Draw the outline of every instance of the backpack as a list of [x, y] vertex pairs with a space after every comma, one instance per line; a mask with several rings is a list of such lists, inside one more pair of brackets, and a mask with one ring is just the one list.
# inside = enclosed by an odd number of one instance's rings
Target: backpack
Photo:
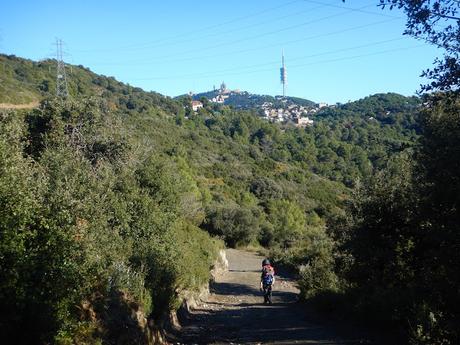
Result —
[[264, 286], [269, 286], [273, 284], [274, 276], [274, 270], [272, 266], [268, 265], [267, 265], [262, 268], [262, 282]]

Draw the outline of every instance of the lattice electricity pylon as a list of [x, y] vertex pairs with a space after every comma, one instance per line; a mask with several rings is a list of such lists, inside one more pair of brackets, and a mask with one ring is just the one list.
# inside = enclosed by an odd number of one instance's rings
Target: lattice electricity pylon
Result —
[[56, 53], [57, 64], [56, 87], [56, 96], [60, 98], [67, 98], [69, 95], [68, 90], [66, 73], [65, 68], [65, 64], [63, 60], [62, 45], [62, 40], [56, 39], [57, 52]]

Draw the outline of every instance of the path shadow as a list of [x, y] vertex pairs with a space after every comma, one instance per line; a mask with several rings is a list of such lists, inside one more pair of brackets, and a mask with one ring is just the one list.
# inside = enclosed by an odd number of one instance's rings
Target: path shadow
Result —
[[[258, 297], [262, 298], [262, 294], [259, 289], [243, 284], [223, 282], [214, 282], [210, 284], [210, 290], [213, 294], [225, 296], [245, 296], [245, 295]], [[297, 301], [298, 297], [296, 293], [288, 291], [278, 291], [275, 286], [273, 291], [273, 295], [276, 300], [285, 303], [291, 303]]]
[[[359, 344], [359, 341], [340, 341], [336, 335], [329, 329], [312, 322], [304, 317], [305, 313], [301, 304], [295, 303], [297, 295], [293, 292], [283, 291], [277, 291], [274, 296], [276, 301], [273, 305], [265, 305], [257, 303], [206, 302], [206, 306], [198, 307], [183, 320], [183, 331], [181, 335], [181, 341], [185, 344], [235, 343], [239, 344], [244, 343], [271, 342], [283, 344], [322, 344], [326, 345], [339, 344]], [[261, 296], [259, 290], [247, 285], [235, 283], [214, 282], [211, 286], [211, 291], [217, 295], [244, 296]]]
[[210, 291], [215, 294], [222, 295], [259, 295], [259, 290], [255, 288], [245, 284], [234, 283], [212, 282], [210, 285]]
[[190, 318], [189, 323], [183, 326], [187, 331], [181, 340], [186, 344], [234, 343], [238, 344], [247, 343], [262, 343], [266, 342], [284, 344], [322, 344], [326, 345], [339, 344], [360, 344], [360, 340], [354, 340], [342, 341], [328, 329], [303, 319], [302, 314], [297, 305], [284, 304], [279, 306], [249, 306], [244, 308], [215, 310], [205, 316], [201, 315], [195, 318]]

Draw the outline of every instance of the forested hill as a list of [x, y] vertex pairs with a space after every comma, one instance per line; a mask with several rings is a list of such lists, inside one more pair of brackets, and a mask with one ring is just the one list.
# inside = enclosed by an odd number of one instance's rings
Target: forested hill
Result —
[[[223, 105], [208, 104], [197, 112], [193, 112], [188, 97], [176, 100], [119, 82], [115, 78], [98, 75], [81, 66], [71, 66], [67, 68], [70, 98], [75, 102], [91, 98], [93, 102], [100, 102], [99, 109], [123, 120], [119, 137], [133, 137], [154, 147], [157, 153], [167, 157], [181, 157], [192, 172], [192, 179], [209, 193], [211, 200], [220, 201], [206, 203], [209, 212], [216, 205], [240, 207], [247, 212], [246, 202], [257, 208], [265, 219], [269, 213], [267, 201], [281, 197], [296, 203], [306, 215], [323, 217], [339, 210], [349, 187], [353, 187], [358, 180], [367, 180], [376, 170], [384, 168], [391, 157], [399, 154], [414, 144], [418, 135], [417, 110], [420, 100], [414, 96], [410, 98], [395, 94], [380, 94], [335, 107], [327, 107], [318, 112], [313, 126], [304, 128], [271, 124], [259, 118], [252, 111], [238, 111]], [[36, 62], [12, 56], [0, 55], [1, 71], [0, 102], [17, 104], [50, 98], [55, 93], [55, 60]], [[256, 225], [254, 233], [242, 242], [253, 238], [259, 231]], [[232, 241], [237, 242], [241, 239], [239, 233]]]
[[[182, 97], [176, 100], [119, 82], [115, 78], [98, 75], [81, 66], [71, 66], [67, 68], [70, 95], [76, 99], [87, 97], [94, 97], [103, 99], [108, 110], [128, 114], [161, 114], [176, 118], [177, 123], [182, 123], [187, 118], [196, 121], [200, 119], [208, 130], [219, 129], [233, 140], [243, 142], [262, 151], [276, 161], [293, 163], [330, 180], [341, 182], [350, 188], [356, 180], [368, 177], [374, 168], [382, 168], [389, 157], [404, 150], [412, 145], [416, 139], [419, 128], [416, 115], [420, 100], [415, 97], [406, 97], [392, 93], [375, 95], [353, 102], [337, 106], [322, 108], [313, 118], [315, 122], [314, 126], [304, 129], [296, 129], [289, 126], [284, 127], [269, 124], [247, 116], [252, 110], [247, 113], [235, 111], [221, 105], [210, 103], [196, 114], [190, 109], [190, 98]], [[36, 62], [12, 56], [0, 55], [0, 67], [2, 71], [0, 87], [0, 103], [21, 104], [40, 100], [55, 93], [55, 60]], [[300, 99], [291, 99], [297, 103]], [[302, 99], [308, 104], [313, 103]]]
[[[210, 100], [217, 98], [221, 95], [223, 96], [222, 101], [224, 105], [232, 106], [237, 109], [249, 109], [260, 108], [265, 103], [272, 103], [274, 107], [289, 105], [298, 105], [312, 108], [315, 107], [316, 103], [310, 100], [297, 97], [285, 96], [287, 97], [252, 94], [246, 91], [234, 90], [214, 90], [205, 92], [197, 93], [192, 96], [193, 100], [199, 100], [204, 97]], [[184, 95], [176, 97], [178, 98], [187, 97]]]
[[80, 66], [68, 67], [69, 100], [55, 99], [54, 64], [52, 60], [38, 62], [0, 55], [0, 103], [17, 104], [42, 101], [35, 110], [0, 110], [0, 232], [0, 275], [1, 332], [12, 335], [23, 334], [43, 342], [69, 343], [76, 339], [83, 342], [93, 339], [115, 342], [122, 328], [133, 337], [144, 338], [149, 331], [136, 326], [121, 328], [119, 324], [138, 324], [130, 318], [138, 312], [157, 325], [170, 310], [178, 307], [183, 291], [200, 288], [209, 278], [209, 269], [223, 243], [229, 246], [247, 245], [264, 246], [274, 259], [296, 269], [308, 266], [319, 280], [313, 291], [326, 287], [337, 288], [333, 256], [335, 241], [325, 226], [343, 216], [351, 189], [357, 182], [371, 179], [374, 173], [409, 150], [417, 139], [416, 110], [417, 100], [391, 94], [375, 96], [323, 112], [312, 127], [302, 128], [272, 124], [259, 118], [250, 111], [239, 111], [226, 106], [207, 104], [197, 112], [193, 112], [189, 99], [176, 100], [118, 82], [114, 78], [97, 75]]
[[[127, 110], [146, 111], [160, 108], [172, 114], [177, 113], [181, 105], [176, 102], [155, 92], [146, 92], [141, 89], [119, 82], [113, 77], [108, 77], [96, 74], [81, 65], [77, 66], [66, 66], [69, 94], [73, 97], [88, 97], [92, 96], [104, 98], [111, 110]], [[22, 104], [40, 100], [56, 93], [56, 60], [50, 60], [34, 61], [17, 57], [0, 54], [0, 103], [15, 104]]]
[[[317, 115], [320, 118], [353, 117], [360, 115], [364, 117], [373, 118], [382, 123], [393, 124], [397, 123], [403, 120], [404, 114], [414, 112], [420, 105], [420, 98], [414, 96], [410, 97], [406, 97], [395, 93], [386, 93], [384, 94], [377, 94], [355, 101], [344, 104], [338, 104], [335, 106], [323, 108]], [[399, 124], [405, 126], [410, 125], [409, 123], [405, 122]], [[413, 126], [415, 123], [413, 120], [412, 122]]]

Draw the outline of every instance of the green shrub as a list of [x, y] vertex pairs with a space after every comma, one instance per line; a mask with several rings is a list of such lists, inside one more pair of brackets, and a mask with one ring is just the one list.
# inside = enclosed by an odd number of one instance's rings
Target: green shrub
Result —
[[228, 246], [233, 247], [240, 245], [246, 245], [252, 242], [256, 238], [259, 233], [259, 219], [256, 210], [241, 207], [237, 205], [226, 206], [214, 205], [207, 212], [206, 228], [212, 235], [216, 235], [222, 238]]

